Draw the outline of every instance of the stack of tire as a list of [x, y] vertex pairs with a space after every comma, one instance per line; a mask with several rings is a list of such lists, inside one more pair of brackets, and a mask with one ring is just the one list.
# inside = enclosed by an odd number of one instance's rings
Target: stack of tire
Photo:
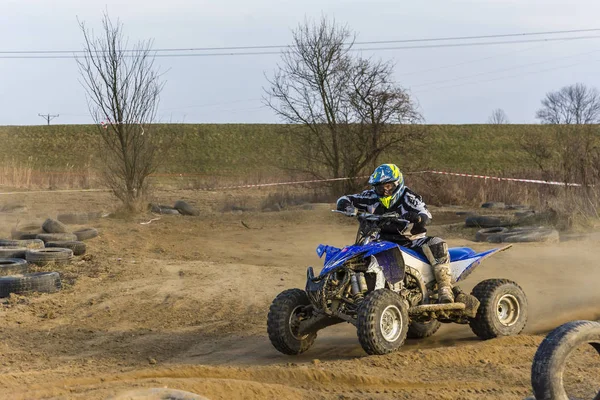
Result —
[[165, 205], [150, 203], [149, 208], [152, 213], [164, 215], [179, 215], [196, 216], [200, 215], [200, 211], [188, 203], [182, 200], [179, 200], [174, 203], [173, 207]]
[[32, 292], [54, 293], [61, 289], [60, 273], [53, 271], [37, 272], [29, 273], [30, 264], [45, 266], [51, 263], [55, 265], [64, 265], [70, 263], [73, 257], [85, 254], [86, 246], [83, 241], [94, 237], [98, 235], [97, 229], [91, 228], [81, 229], [73, 232], [64, 224], [60, 221], [49, 218], [41, 224], [31, 224], [11, 230], [12, 239], [0, 239], [0, 298], [7, 297], [12, 293], [21, 294]]
[[475, 241], [480, 242], [500, 243], [533, 242], [545, 242], [554, 243], [559, 242], [559, 232], [552, 228], [541, 226], [521, 226], [535, 223], [534, 218], [538, 215], [535, 211], [527, 209], [527, 206], [517, 205], [506, 205], [503, 203], [489, 202], [483, 204], [481, 208], [486, 208], [490, 209], [499, 208], [510, 210], [521, 210], [516, 212], [513, 216], [503, 215], [467, 215], [465, 222], [465, 227], [470, 227], [483, 228], [478, 231], [475, 236]]
[[557, 243], [560, 239], [559, 232], [554, 229], [542, 226], [527, 226], [523, 227], [515, 227], [511, 228], [503, 227], [497, 227], [485, 228], [478, 231], [475, 236], [475, 241], [479, 242], [502, 243], [533, 242], [538, 242]]

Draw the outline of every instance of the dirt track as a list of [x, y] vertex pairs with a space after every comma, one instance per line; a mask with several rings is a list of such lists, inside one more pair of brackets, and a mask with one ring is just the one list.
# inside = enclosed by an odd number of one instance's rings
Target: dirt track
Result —
[[[264, 213], [213, 213], [198, 217], [165, 216], [147, 225], [139, 224], [150, 219], [151, 215], [130, 220], [104, 218], [94, 225], [102, 231], [99, 237], [88, 242], [90, 258], [61, 269], [65, 289], [58, 294], [15, 297], [0, 304], [0, 398], [23, 399], [69, 398], [78, 399], [102, 399], [138, 387], [170, 387], [195, 392], [214, 400], [221, 399], [522, 399], [531, 394], [529, 375], [531, 361], [542, 336], [536, 335], [569, 320], [600, 318], [600, 269], [593, 248], [598, 246], [598, 240], [566, 241], [556, 245], [521, 244], [486, 261], [462, 286], [468, 290], [483, 278], [498, 277], [516, 280], [528, 294], [531, 316], [524, 336], [480, 342], [466, 326], [445, 326], [433, 337], [422, 341], [410, 340], [401, 351], [391, 355], [367, 357], [359, 345], [354, 328], [346, 323], [321, 331], [314, 347], [301, 357], [287, 357], [273, 350], [266, 335], [266, 314], [272, 298], [285, 288], [303, 287], [306, 265], [321, 265], [314, 249], [319, 242], [342, 246], [353, 239], [356, 227], [348, 220], [329, 212], [330, 205], [316, 205], [314, 209]], [[29, 214], [1, 214], [0, 236], [6, 237], [17, 219], [26, 222], [69, 210], [96, 210], [113, 204], [106, 194], [65, 194], [12, 196], [10, 200], [27, 204]], [[586, 349], [578, 354], [571, 379], [582, 397], [600, 386], [595, 377], [600, 376], [600, 360]], [[465, 245], [481, 250], [494, 246], [472, 242], [437, 224], [429, 232], [445, 236], [453, 247]], [[452, 214], [433, 209], [436, 219], [452, 223]], [[175, 194], [164, 193], [162, 202], [173, 202]], [[0, 196], [0, 204], [8, 200]]]

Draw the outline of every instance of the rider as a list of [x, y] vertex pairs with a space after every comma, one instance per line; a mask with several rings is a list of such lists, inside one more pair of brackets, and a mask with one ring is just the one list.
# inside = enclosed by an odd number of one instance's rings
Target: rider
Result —
[[452, 290], [452, 279], [450, 271], [448, 247], [446, 242], [440, 238], [426, 236], [426, 224], [433, 218], [421, 197], [404, 185], [403, 175], [395, 164], [382, 164], [375, 169], [369, 180], [369, 184], [373, 186], [372, 190], [366, 190], [359, 194], [342, 196], [337, 202], [337, 210], [355, 213], [357, 209], [379, 215], [389, 212], [397, 212], [402, 218], [414, 224], [410, 234], [414, 235], [410, 239], [398, 236], [405, 225], [396, 224], [392, 221], [382, 228], [380, 237], [384, 240], [391, 240], [403, 246], [420, 252], [426, 256], [432, 266], [438, 286], [438, 303], [454, 303], [454, 296]]

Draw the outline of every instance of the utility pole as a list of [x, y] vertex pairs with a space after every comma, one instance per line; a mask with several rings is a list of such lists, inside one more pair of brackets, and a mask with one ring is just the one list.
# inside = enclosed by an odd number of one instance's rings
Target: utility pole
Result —
[[37, 114], [40, 116], [46, 120], [47, 120], [47, 124], [50, 125], [50, 121], [55, 118], [58, 117], [59, 117], [59, 115], [41, 114]]

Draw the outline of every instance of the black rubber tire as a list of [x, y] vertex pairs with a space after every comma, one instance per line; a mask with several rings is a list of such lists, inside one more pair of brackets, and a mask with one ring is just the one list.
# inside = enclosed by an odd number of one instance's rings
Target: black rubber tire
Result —
[[501, 209], [505, 209], [506, 207], [505, 203], [503, 202], [486, 202], [481, 205], [481, 208], [486, 208]]
[[505, 209], [510, 210], [515, 210], [530, 211], [535, 212], [532, 210], [530, 210], [531, 207], [527, 205], [515, 204], [507, 204], [505, 207]]
[[41, 228], [41, 224], [28, 224], [21, 227], [16, 228], [11, 231], [11, 238], [16, 240], [37, 239], [37, 234], [45, 232]]
[[313, 344], [317, 336], [317, 332], [307, 334], [300, 338], [295, 337], [290, 326], [291, 315], [297, 307], [310, 305], [310, 301], [305, 291], [300, 289], [289, 289], [280, 293], [273, 301], [269, 310], [267, 322], [267, 330], [269, 338], [273, 346], [283, 354], [292, 355], [300, 354], [308, 350]]
[[525, 227], [516, 227], [499, 233], [491, 234], [487, 237], [487, 241], [493, 243], [500, 243], [504, 242], [509, 243], [518, 243], [539, 242], [558, 243], [560, 240], [560, 235], [558, 231], [552, 228], [544, 227], [527, 226]]
[[76, 231], [74, 231], [73, 234], [76, 235], [77, 239], [75, 240], [80, 241], [88, 240], [98, 236], [98, 232], [99, 231], [94, 228], [87, 228]]
[[65, 248], [47, 248], [43, 249], [39, 249], [27, 250], [26, 255], [26, 260], [30, 263], [42, 266], [46, 265], [52, 262], [58, 265], [68, 264], [71, 260], [73, 256], [73, 251], [69, 249]]
[[52, 242], [46, 242], [46, 248], [64, 248], [72, 250], [74, 256], [78, 256], [82, 255], [86, 253], [86, 244], [81, 241], [56, 241]]
[[9, 204], [11, 203], [0, 206], [0, 212], [23, 212], [27, 211], [27, 206], [26, 206], [22, 204]]
[[78, 240], [77, 236], [73, 233], [41, 233], [36, 235], [36, 238], [40, 239], [45, 243], [51, 241], [74, 241]]
[[412, 321], [409, 326], [407, 333], [407, 338], [414, 339], [419, 339], [426, 338], [431, 336], [437, 332], [441, 326], [441, 323], [437, 320], [433, 320], [424, 323], [422, 322]]
[[510, 221], [506, 218], [502, 217], [490, 216], [483, 216], [474, 215], [468, 216], [465, 220], [465, 227], [472, 227], [487, 228], [507, 226], [510, 225]]
[[83, 225], [88, 223], [90, 218], [88, 213], [66, 213], [57, 215], [57, 220], [64, 224], [68, 224]]
[[181, 215], [180, 211], [172, 207], [163, 205], [160, 205], [159, 208], [159, 214], [168, 215]]
[[176, 209], [183, 215], [197, 216], [200, 214], [198, 210], [186, 202], [182, 200], [177, 200], [179, 201], [176, 201], [173, 208]]
[[[358, 310], [357, 323], [357, 333], [359, 341], [366, 353], [370, 355], [381, 355], [390, 353], [399, 349], [404, 343], [406, 338], [409, 325], [408, 309], [404, 300], [396, 293], [388, 289], [378, 289], [368, 294], [361, 303]], [[380, 321], [383, 313], [389, 306], [395, 306], [400, 313], [401, 326], [398, 337], [392, 342], [385, 339], [382, 334]]]
[[525, 211], [519, 211], [514, 213], [513, 215], [518, 218], [527, 218], [536, 215], [535, 211], [533, 210], [527, 210]]
[[10, 258], [6, 259], [0, 259], [0, 276], [14, 275], [19, 274], [23, 274], [28, 272], [28, 264], [26, 260], [18, 258]]
[[508, 231], [508, 228], [504, 227], [494, 227], [492, 228], [486, 228], [482, 229], [477, 232], [476, 231], [475, 240], [477, 242], [486, 242], [490, 236], [504, 233]]
[[43, 241], [39, 239], [27, 239], [19, 240], [11, 239], [13, 240], [7, 239], [0, 239], [0, 247], [24, 247], [30, 249], [35, 249], [44, 248], [45, 246]]
[[157, 214], [166, 215], [181, 215], [180, 211], [170, 206], [165, 205], [161, 205], [150, 203], [150, 211]]
[[16, 258], [20, 258], [24, 259], [27, 249], [26, 247], [10, 246], [2, 246], [4, 247], [0, 247], [0, 259]]
[[70, 231], [66, 225], [54, 219], [49, 218], [44, 221], [42, 225], [42, 227], [43, 231], [47, 233], [70, 233]]
[[[563, 384], [563, 376], [566, 360], [570, 353], [582, 344], [588, 343], [593, 346], [600, 356], [600, 323], [592, 321], [579, 320], [566, 323], [551, 331], [542, 342], [538, 348], [534, 357], [531, 372], [531, 382], [536, 400], [569, 400]], [[600, 391], [593, 399], [600, 400]]]
[[61, 284], [59, 272], [36, 272], [36, 273], [6, 276], [0, 277], [0, 298], [8, 297], [11, 293], [22, 294], [33, 292], [54, 293], [61, 289]]
[[[503, 336], [511, 336], [516, 335], [522, 332], [527, 322], [528, 312], [527, 299], [525, 294], [519, 285], [512, 281], [505, 279], [488, 279], [477, 284], [470, 293], [477, 298], [480, 302], [475, 318], [469, 318], [469, 324], [473, 333], [484, 340]], [[499, 301], [506, 295], [513, 296], [507, 300], [510, 301], [515, 300], [518, 304], [519, 309], [517, 319], [509, 326], [503, 325], [498, 316], [499, 308]]]
[[512, 243], [520, 243], [537, 242], [558, 243], [560, 240], [560, 236], [558, 231], [554, 229], [550, 228], [543, 228], [541, 229], [533, 229], [529, 231], [517, 232], [513, 234], [510, 230], [503, 238], [503, 242]]

